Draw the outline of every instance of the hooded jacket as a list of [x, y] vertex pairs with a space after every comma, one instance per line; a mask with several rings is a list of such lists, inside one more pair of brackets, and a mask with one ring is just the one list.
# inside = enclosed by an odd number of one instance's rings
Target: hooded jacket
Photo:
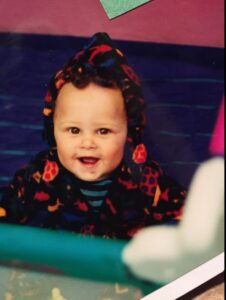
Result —
[[[157, 163], [149, 158], [143, 139], [143, 130], [145, 125], [144, 102], [139, 78], [127, 61], [124, 55], [113, 43], [109, 36], [105, 33], [97, 33], [83, 49], [74, 55], [56, 75], [52, 77], [46, 97], [43, 111], [44, 121], [44, 135], [50, 145], [49, 149], [36, 155], [28, 165], [17, 172], [9, 186], [0, 189], [0, 222], [4, 222], [42, 227], [52, 229], [61, 229], [83, 234], [112, 238], [129, 239], [140, 229], [147, 226], [161, 224], [173, 224], [179, 222], [182, 212], [186, 193], [184, 189], [171, 178], [165, 175]], [[99, 208], [96, 211], [81, 191], [84, 184], [91, 188], [89, 184], [81, 181], [63, 167], [58, 158], [54, 134], [53, 114], [58, 93], [66, 82], [84, 82], [86, 77], [95, 74], [117, 83], [122, 92], [127, 113], [128, 133], [123, 160], [114, 172], [110, 175], [107, 191]]]

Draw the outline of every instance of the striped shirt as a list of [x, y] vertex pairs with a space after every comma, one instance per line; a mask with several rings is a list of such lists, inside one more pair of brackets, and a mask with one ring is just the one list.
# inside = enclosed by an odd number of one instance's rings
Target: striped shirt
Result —
[[113, 180], [107, 179], [95, 182], [89, 182], [78, 180], [80, 188], [80, 191], [85, 200], [86, 200], [93, 209], [94, 212], [98, 212], [109, 190], [109, 188]]

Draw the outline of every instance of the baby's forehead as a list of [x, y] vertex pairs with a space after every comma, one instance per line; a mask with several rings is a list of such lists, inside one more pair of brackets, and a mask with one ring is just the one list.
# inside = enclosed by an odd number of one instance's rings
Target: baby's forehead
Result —
[[117, 87], [107, 87], [95, 84], [96, 83], [90, 83], [83, 87], [77, 87], [71, 83], [67, 83], [62, 86], [56, 98], [56, 103], [68, 104], [70, 101], [79, 105], [81, 105], [85, 102], [89, 102], [91, 106], [92, 100], [99, 99], [99, 105], [107, 105], [111, 104], [113, 107], [117, 107], [124, 106], [124, 97], [122, 91]]
[[114, 118], [116, 119], [121, 118], [126, 116], [126, 111], [123, 96], [120, 89], [116, 88], [102, 87], [94, 84], [90, 84], [85, 87], [81, 88], [76, 87], [71, 84], [65, 84], [62, 88], [57, 98], [55, 110], [55, 114], [59, 115], [58, 114], [66, 116], [76, 116], [76, 118], [80, 118], [80, 114], [86, 114], [88, 119], [90, 117], [102, 118], [106, 117], [110, 119]]

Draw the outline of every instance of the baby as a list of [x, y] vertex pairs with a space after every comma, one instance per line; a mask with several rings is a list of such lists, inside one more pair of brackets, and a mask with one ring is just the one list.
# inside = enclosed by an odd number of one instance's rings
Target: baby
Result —
[[45, 98], [44, 115], [44, 135], [50, 145], [49, 150], [41, 152], [24, 168], [18, 171], [10, 185], [0, 189], [0, 221], [10, 223], [42, 227], [52, 229], [63, 229], [78, 233], [109, 238], [129, 239], [139, 230], [146, 226], [161, 224], [174, 224], [180, 220], [185, 197], [185, 190], [172, 179], [166, 176], [155, 161], [151, 160], [148, 155], [142, 138], [145, 122], [144, 110], [145, 106], [139, 79], [120, 50], [115, 47], [109, 36], [105, 33], [96, 33], [88, 45], [69, 60], [67, 64], [51, 79], [49, 89]]

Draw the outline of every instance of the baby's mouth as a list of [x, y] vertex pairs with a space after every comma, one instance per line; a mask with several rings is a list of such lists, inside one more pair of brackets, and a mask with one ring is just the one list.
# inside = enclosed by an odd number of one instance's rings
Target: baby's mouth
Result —
[[94, 166], [99, 160], [99, 158], [94, 157], [90, 157], [86, 156], [88, 157], [80, 157], [78, 158], [80, 162], [84, 165], [89, 166]]

